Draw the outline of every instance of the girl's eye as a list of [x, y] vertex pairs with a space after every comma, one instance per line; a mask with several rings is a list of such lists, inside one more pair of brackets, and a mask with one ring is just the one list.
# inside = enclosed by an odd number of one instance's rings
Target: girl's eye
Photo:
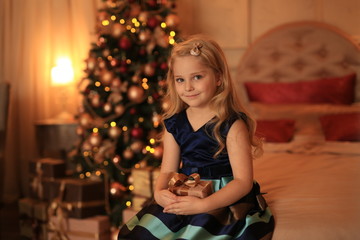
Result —
[[184, 81], [184, 79], [182, 78], [177, 78], [174, 80], [178, 83], [180, 83]]
[[202, 77], [202, 75], [195, 75], [194, 78], [196, 80], [200, 80]]

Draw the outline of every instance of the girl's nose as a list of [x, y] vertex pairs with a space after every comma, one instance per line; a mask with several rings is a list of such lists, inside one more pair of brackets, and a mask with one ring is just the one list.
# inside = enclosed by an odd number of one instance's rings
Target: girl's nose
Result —
[[190, 81], [185, 81], [185, 91], [192, 91], [193, 89], [193, 87]]

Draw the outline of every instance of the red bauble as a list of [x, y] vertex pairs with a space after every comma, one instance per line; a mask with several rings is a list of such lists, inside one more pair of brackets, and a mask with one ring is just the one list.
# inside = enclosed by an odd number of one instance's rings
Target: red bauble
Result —
[[130, 49], [132, 45], [132, 44], [131, 40], [127, 37], [123, 37], [119, 40], [119, 44], [118, 42], [120, 48], [126, 50]]
[[134, 138], [139, 139], [143, 137], [144, 132], [142, 128], [136, 127], [132, 129], [131, 132], [131, 136]]
[[164, 71], [167, 71], [168, 67], [168, 64], [165, 62], [164, 62], [160, 64], [160, 69]]
[[159, 22], [157, 18], [155, 17], [150, 17], [147, 22], [147, 26], [152, 29], [153, 29], [158, 26]]

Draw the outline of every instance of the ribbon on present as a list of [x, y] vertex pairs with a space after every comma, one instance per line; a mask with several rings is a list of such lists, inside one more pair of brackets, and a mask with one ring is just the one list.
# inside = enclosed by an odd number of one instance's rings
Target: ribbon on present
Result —
[[37, 194], [37, 196], [39, 199], [43, 199], [43, 190], [42, 177], [43, 173], [42, 168], [42, 164], [40, 161], [36, 163], [36, 174], [32, 181], [31, 185], [33, 192]]
[[184, 196], [193, 196], [201, 198], [207, 197], [209, 195], [213, 192], [212, 181], [202, 181], [200, 180], [200, 176], [198, 173], [194, 173], [188, 176], [184, 174], [180, 173], [175, 173], [173, 177], [170, 179], [169, 184], [169, 190], [177, 195]]
[[[59, 196], [53, 200], [50, 204], [48, 208], [48, 212], [49, 220], [48, 226], [49, 230], [53, 233], [50, 240], [70, 240], [69, 236], [70, 232], [67, 231], [68, 227], [68, 223], [67, 219], [70, 211], [71, 212], [73, 208], [78, 208], [98, 206], [105, 205], [105, 201], [103, 200], [84, 202], [79, 201], [73, 202], [65, 202], [63, 201], [66, 185], [66, 181], [61, 181], [60, 186], [59, 192]], [[83, 234], [81, 235], [85, 237], [89, 235]]]

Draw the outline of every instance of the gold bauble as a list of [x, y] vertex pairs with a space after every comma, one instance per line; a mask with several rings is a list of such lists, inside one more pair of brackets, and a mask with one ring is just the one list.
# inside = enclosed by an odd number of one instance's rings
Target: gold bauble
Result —
[[114, 127], [110, 127], [108, 131], [109, 136], [114, 139], [118, 138], [119, 137], [121, 133], [121, 129], [115, 126]]
[[111, 84], [114, 77], [114, 73], [110, 71], [103, 71], [101, 77], [101, 83], [106, 86], [109, 86]]
[[155, 158], [160, 159], [162, 158], [163, 152], [163, 148], [160, 146], [159, 146], [154, 149], [154, 153], [153, 154]]
[[92, 116], [91, 118], [90, 114], [86, 113], [84, 113], [80, 115], [79, 120], [80, 125], [84, 127], [84, 128], [88, 128], [91, 127], [92, 123]]
[[93, 147], [97, 147], [100, 146], [102, 138], [101, 137], [98, 133], [92, 133], [90, 137], [89, 138], [89, 142]]
[[108, 102], [104, 104], [103, 108], [104, 112], [109, 113], [112, 111], [112, 104]]
[[144, 145], [143, 142], [139, 141], [136, 141], [132, 143], [130, 147], [131, 149], [132, 150], [137, 153], [141, 152], [142, 149]]
[[128, 160], [133, 158], [134, 154], [132, 150], [129, 148], [128, 148], [123, 152], [123, 156], [125, 159], [129, 159]]
[[119, 23], [116, 23], [112, 25], [112, 36], [116, 38], [119, 38], [126, 30], [125, 26]]
[[133, 102], [137, 103], [141, 103], [144, 99], [144, 92], [143, 88], [136, 86], [131, 86], [128, 91], [128, 98]]
[[122, 105], [117, 105], [114, 110], [117, 115], [119, 115], [119, 116], [123, 114], [125, 110], [125, 107]]

